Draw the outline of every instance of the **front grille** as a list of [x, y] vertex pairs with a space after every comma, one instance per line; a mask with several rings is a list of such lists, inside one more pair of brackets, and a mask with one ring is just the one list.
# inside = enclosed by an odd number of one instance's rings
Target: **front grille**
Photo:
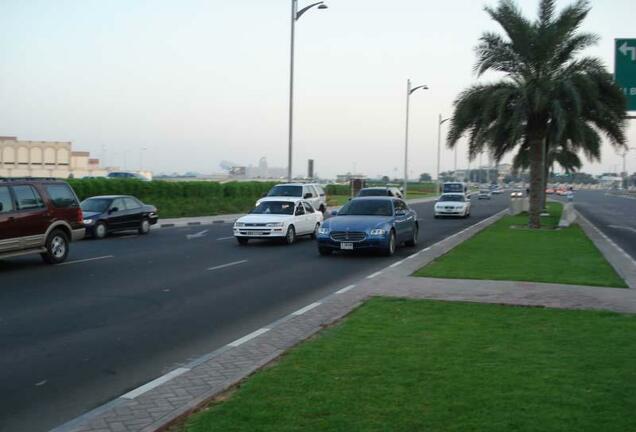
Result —
[[351, 232], [333, 231], [331, 235], [332, 240], [340, 242], [360, 242], [366, 239], [366, 234], [363, 232]]
[[245, 226], [248, 227], [264, 227], [267, 225], [264, 223], [245, 223]]

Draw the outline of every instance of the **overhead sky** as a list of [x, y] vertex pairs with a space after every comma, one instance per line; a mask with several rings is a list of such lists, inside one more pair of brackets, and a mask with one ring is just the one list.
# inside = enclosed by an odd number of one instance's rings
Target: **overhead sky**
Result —
[[[190, 171], [219, 172], [221, 160], [256, 166], [261, 155], [267, 157], [270, 166], [286, 167], [290, 20], [290, 0], [3, 0], [0, 4], [0, 134], [35, 140], [71, 140], [76, 150], [88, 150], [108, 164], [135, 170], [142, 165], [157, 172]], [[317, 173], [327, 177], [353, 170], [370, 175], [402, 176], [403, 164], [406, 78], [431, 89], [413, 94], [411, 102], [410, 176], [436, 172], [437, 115], [451, 115], [453, 102], [460, 91], [478, 80], [473, 73], [474, 47], [483, 30], [499, 30], [483, 11], [484, 4], [496, 5], [494, 0], [463, 0], [441, 1], [419, 0], [329, 0], [329, 10], [311, 10], [297, 24], [296, 57], [296, 105], [294, 174], [305, 173], [307, 158], [315, 158]], [[595, 0], [584, 29], [601, 35], [601, 43], [587, 53], [601, 57], [612, 71], [614, 38], [636, 37], [633, 0]], [[584, 170], [595, 173], [622, 169], [622, 159], [606, 144], [602, 164], [586, 164]], [[443, 147], [441, 171], [453, 169], [453, 153]], [[525, 13], [536, 15], [537, 0], [519, 0]], [[462, 142], [458, 155], [459, 168], [467, 167], [466, 146]], [[636, 150], [628, 156], [629, 172], [636, 171]], [[629, 129], [630, 144], [636, 147], [636, 125]]]

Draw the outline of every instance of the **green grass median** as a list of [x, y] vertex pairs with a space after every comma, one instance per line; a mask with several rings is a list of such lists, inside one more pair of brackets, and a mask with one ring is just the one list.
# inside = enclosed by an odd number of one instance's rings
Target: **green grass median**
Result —
[[545, 229], [539, 230], [526, 229], [527, 215], [505, 217], [493, 225], [430, 264], [416, 272], [414, 276], [440, 278], [522, 281], [627, 288], [625, 282], [620, 278], [580, 227], [576, 225], [563, 229], [557, 229], [562, 207], [556, 203], [549, 203], [550, 216], [541, 219]]
[[373, 299], [354, 312], [340, 325], [323, 331], [318, 337], [293, 349], [274, 366], [259, 372], [250, 378], [234, 392], [197, 413], [175, 429], [190, 432], [235, 431], [490, 431], [636, 431], [636, 365], [633, 360], [636, 356], [636, 316], [592, 311], [571, 311], [474, 304], [388, 299]]

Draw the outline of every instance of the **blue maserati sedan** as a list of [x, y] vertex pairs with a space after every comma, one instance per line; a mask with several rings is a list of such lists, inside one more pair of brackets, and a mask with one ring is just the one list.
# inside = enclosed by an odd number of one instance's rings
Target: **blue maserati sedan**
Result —
[[317, 234], [318, 251], [322, 255], [328, 255], [337, 250], [347, 251], [364, 250], [377, 250], [387, 256], [393, 255], [398, 245], [403, 243], [411, 247], [415, 246], [417, 242], [419, 229], [416, 212], [408, 207], [403, 200], [393, 197], [359, 197], [351, 200], [330, 218], [324, 221]]

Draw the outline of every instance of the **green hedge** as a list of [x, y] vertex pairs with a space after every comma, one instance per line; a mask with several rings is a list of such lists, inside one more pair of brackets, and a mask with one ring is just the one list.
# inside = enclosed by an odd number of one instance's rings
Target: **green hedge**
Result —
[[237, 182], [223, 183], [200, 181], [177, 182], [157, 181], [147, 182], [136, 180], [100, 179], [71, 179], [67, 182], [72, 186], [81, 200], [94, 196], [103, 195], [133, 195], [145, 203], [152, 204], [159, 208], [159, 215], [163, 218], [214, 215], [218, 214], [244, 212], [250, 209], [258, 198], [269, 191], [275, 183], [271, 182]]

